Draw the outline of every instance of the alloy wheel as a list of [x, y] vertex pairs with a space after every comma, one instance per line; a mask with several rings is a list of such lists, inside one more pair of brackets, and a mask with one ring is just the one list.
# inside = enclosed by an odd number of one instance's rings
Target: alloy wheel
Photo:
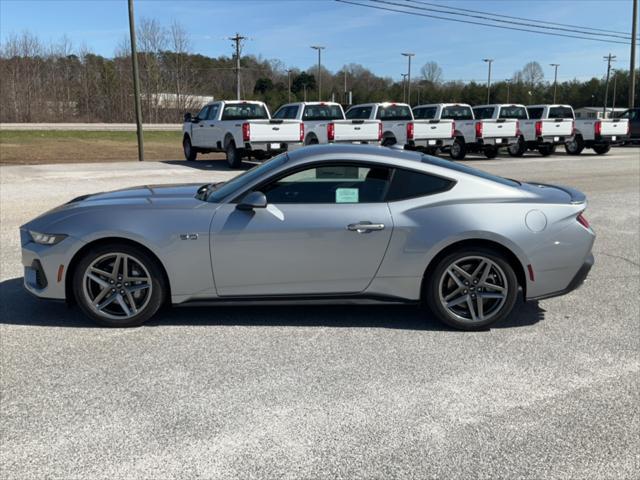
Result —
[[445, 269], [440, 279], [438, 288], [439, 300], [445, 310], [457, 320], [465, 322], [487, 322], [498, 315], [506, 301], [510, 287], [504, 272], [497, 263], [488, 258], [480, 256], [469, 256], [455, 260]]
[[130, 319], [145, 309], [150, 300], [152, 291], [152, 284], [151, 277], [147, 269], [141, 261], [130, 254], [120, 253], [108, 253], [97, 258], [86, 269], [83, 278], [83, 293], [88, 304], [100, 316], [110, 319], [123, 320]]

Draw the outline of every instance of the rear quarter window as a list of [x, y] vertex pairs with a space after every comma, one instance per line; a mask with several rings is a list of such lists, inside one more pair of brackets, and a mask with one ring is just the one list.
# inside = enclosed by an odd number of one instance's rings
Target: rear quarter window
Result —
[[386, 200], [390, 202], [403, 200], [436, 194], [450, 189], [455, 182], [451, 180], [425, 173], [396, 168], [394, 172], [389, 190], [387, 194]]

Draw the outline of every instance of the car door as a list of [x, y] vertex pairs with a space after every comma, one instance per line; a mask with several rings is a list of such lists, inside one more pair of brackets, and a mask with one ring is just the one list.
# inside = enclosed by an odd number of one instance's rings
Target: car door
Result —
[[205, 105], [196, 116], [196, 121], [192, 123], [192, 128], [191, 137], [192, 145], [199, 147], [204, 146], [206, 141], [206, 134], [205, 136], [207, 118], [210, 107], [209, 105]]
[[216, 143], [220, 138], [220, 130], [219, 123], [217, 120], [220, 104], [212, 104], [209, 109], [206, 119], [203, 123], [205, 124], [203, 132], [203, 146], [211, 148], [216, 148]]
[[333, 162], [329, 164], [318, 164], [288, 173], [250, 190], [263, 192], [267, 199], [267, 206], [249, 211], [238, 210], [236, 202], [221, 206], [213, 219], [211, 241], [213, 270], [218, 296], [306, 295], [355, 294], [365, 290], [375, 275], [387, 249], [393, 227], [388, 205], [383, 201], [388, 187], [390, 174], [389, 169], [372, 165]]

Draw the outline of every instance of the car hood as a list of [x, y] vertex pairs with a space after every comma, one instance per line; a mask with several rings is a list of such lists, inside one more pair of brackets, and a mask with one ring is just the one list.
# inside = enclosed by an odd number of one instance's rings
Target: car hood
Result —
[[198, 188], [203, 184], [172, 184], [168, 185], [148, 185], [138, 186], [107, 192], [85, 195], [71, 200], [68, 204], [80, 202], [95, 202], [114, 201], [119, 203], [128, 199], [136, 201], [143, 199], [157, 200], [174, 199], [192, 199], [196, 195]]

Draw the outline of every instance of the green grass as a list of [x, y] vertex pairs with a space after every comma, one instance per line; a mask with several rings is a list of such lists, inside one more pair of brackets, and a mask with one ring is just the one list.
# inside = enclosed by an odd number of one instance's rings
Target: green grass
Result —
[[[75, 141], [79, 140], [88, 141], [94, 140], [124, 142], [137, 142], [136, 132], [122, 131], [95, 131], [73, 130], [0, 130], [0, 144], [5, 143], [14, 143], [25, 144], [36, 143], [48, 140], [66, 140]], [[180, 143], [182, 136], [181, 131], [148, 131], [144, 133], [144, 139], [153, 142]]]

